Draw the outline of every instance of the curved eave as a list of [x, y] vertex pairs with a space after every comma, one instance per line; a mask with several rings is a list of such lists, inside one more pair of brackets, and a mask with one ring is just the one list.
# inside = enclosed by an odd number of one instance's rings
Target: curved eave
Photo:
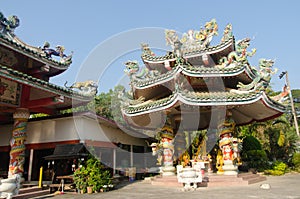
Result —
[[37, 61], [48, 65], [51, 67], [55, 68], [55, 69], [64, 71], [68, 68], [71, 63], [68, 63], [68, 64], [57, 61], [51, 58], [48, 58], [44, 55], [39, 52], [28, 47], [20, 43], [6, 37], [5, 37], [1, 34], [0, 33], [0, 37], [1, 45], [2, 45], [10, 49], [33, 59]]
[[94, 96], [88, 95], [84, 95], [69, 89], [59, 86], [31, 76], [1, 65], [0, 66], [0, 77], [1, 77], [15, 81], [21, 84], [36, 88], [40, 90], [43, 90], [52, 93], [56, 93], [65, 97], [70, 98], [73, 100], [79, 101], [86, 102], [90, 101]]
[[[215, 46], [209, 46], [205, 48], [204, 48], [199, 45], [189, 49], [190, 50], [183, 50], [183, 57], [188, 59], [189, 58], [201, 56], [204, 54], [210, 55], [213, 54], [217, 53], [231, 47], [233, 47], [234, 43], [234, 37], [232, 37], [226, 41]], [[142, 56], [142, 60], [143, 60], [145, 64], [163, 64], [166, 60], [170, 61], [174, 61], [175, 59], [174, 55], [172, 54], [161, 56], [154, 56], [147, 54], [143, 54]]]
[[[148, 117], [152, 117], [148, 125], [149, 128], [155, 128], [158, 122], [163, 120], [164, 114], [163, 115], [164, 110], [171, 109], [179, 106], [186, 105], [194, 107], [226, 107], [232, 110], [233, 117], [237, 125], [241, 125], [253, 122], [254, 121], [264, 121], [278, 116], [285, 112], [286, 107], [272, 100], [266, 96], [264, 92], [255, 92], [244, 94], [234, 94], [226, 92], [222, 93], [209, 93], [205, 94], [193, 93], [177, 93], [164, 99], [134, 106], [130, 106], [125, 109], [122, 109], [123, 114], [129, 123], [133, 123], [133, 121], [138, 121], [134, 126], [143, 126], [138, 122], [144, 122]], [[199, 118], [199, 128], [206, 128], [209, 122], [203, 120], [204, 117], [202, 115], [202, 122]], [[206, 113], [193, 112], [196, 114], [204, 114]], [[195, 117], [191, 117], [192, 119], [197, 117], [197, 115]]]
[[247, 64], [240, 64], [242, 63], [238, 64], [234, 67], [216, 68], [218, 67], [197, 67], [189, 66], [185, 65], [181, 66], [182, 70], [182, 73], [185, 75], [193, 77], [230, 77], [237, 76], [245, 72], [252, 80], [255, 76], [249, 68]]
[[245, 73], [247, 77], [251, 80], [255, 79], [255, 75], [251, 70], [247, 64], [241, 65], [243, 64], [241, 64], [231, 68], [227, 68], [219, 69], [215, 67], [210, 68], [206, 67], [195, 67], [183, 65], [178, 66], [174, 69], [172, 71], [168, 71], [168, 72], [157, 76], [153, 78], [141, 79], [142, 80], [135, 79], [135, 80], [131, 82], [134, 89], [137, 90], [141, 90], [146, 89], [157, 86], [158, 85], [162, 85], [166, 83], [167, 82], [174, 80], [179, 73], [181, 73], [187, 76], [193, 77], [197, 77], [201, 78], [206, 77], [235, 77]]
[[158, 85], [160, 85], [173, 80], [176, 76], [178, 74], [182, 71], [182, 69], [181, 67], [177, 67], [166, 73], [161, 74], [153, 78], [139, 79], [141, 80], [136, 79], [133, 81], [131, 81], [131, 83], [134, 89], [140, 90], [149, 88], [154, 87]]

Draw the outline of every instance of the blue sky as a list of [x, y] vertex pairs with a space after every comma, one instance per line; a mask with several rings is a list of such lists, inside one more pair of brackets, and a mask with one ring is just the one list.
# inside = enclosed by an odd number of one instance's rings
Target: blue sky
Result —
[[126, 80], [123, 70], [125, 60], [134, 59], [142, 63], [140, 59], [140, 43], [145, 42], [157, 49], [168, 49], [163, 33], [163, 29], [173, 29], [179, 32], [186, 32], [190, 29], [199, 30], [205, 23], [213, 18], [217, 20], [219, 27], [219, 36], [214, 38], [214, 43], [219, 43], [223, 30], [227, 23], [232, 23], [236, 41], [247, 37], [252, 39], [250, 48], [257, 48], [257, 54], [249, 60], [252, 66], [257, 66], [260, 58], [276, 59], [275, 66], [279, 70], [272, 80], [272, 87], [276, 90], [280, 90], [284, 84], [284, 80], [279, 80], [278, 76], [282, 71], [287, 70], [292, 88], [300, 88], [299, 74], [300, 20], [300, 1], [295, 0], [287, 1], [258, 0], [246, 1], [229, 1], [217, 0], [213, 1], [191, 0], [184, 1], [156, 0], [149, 1], [137, 0], [109, 0], [105, 1], [97, 0], [54, 0], [50, 1], [32, 0], [21, 1], [11, 0], [0, 0], [0, 10], [5, 16], [16, 15], [20, 18], [20, 25], [14, 32], [25, 42], [34, 46], [42, 46], [46, 40], [53, 46], [62, 45], [66, 48], [66, 55], [74, 50], [73, 62], [69, 69], [56, 77], [52, 78], [51, 82], [62, 86], [66, 81], [71, 82], [92, 79], [99, 82], [99, 92], [106, 92], [117, 84]]

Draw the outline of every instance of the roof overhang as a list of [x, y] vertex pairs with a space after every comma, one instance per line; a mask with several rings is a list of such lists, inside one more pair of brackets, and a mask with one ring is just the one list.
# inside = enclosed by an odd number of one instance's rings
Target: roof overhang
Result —
[[76, 144], [61, 144], [56, 146], [52, 155], [46, 156], [45, 155], [44, 159], [49, 160], [57, 160], [70, 159], [86, 157], [88, 156], [88, 153], [83, 143], [80, 143]]
[[226, 93], [212, 93], [196, 98], [192, 99], [191, 96], [185, 95], [181, 93], [177, 93], [164, 100], [158, 101], [154, 103], [146, 102], [143, 104], [132, 106], [122, 110], [126, 121], [137, 128], [156, 129], [160, 126], [164, 125], [166, 117], [165, 110], [171, 110], [171, 115], [183, 126], [185, 130], [205, 129], [214, 124], [216, 120], [219, 120], [220, 115], [224, 114], [226, 109], [231, 109], [233, 118], [237, 125], [242, 125], [250, 123], [254, 121], [265, 121], [279, 116], [285, 112], [285, 106], [273, 101], [266, 96], [264, 92], [259, 92], [255, 93], [240, 95], [233, 95]]
[[82, 94], [67, 88], [58, 86], [54, 84], [48, 82], [6, 67], [1, 65], [0, 66], [0, 80], [5, 83], [9, 87], [10, 91], [4, 92], [5, 96], [1, 94], [0, 99], [0, 107], [1, 111], [0, 116], [0, 122], [9, 122], [12, 118], [12, 114], [15, 110], [15, 109], [20, 107], [24, 108], [28, 108], [31, 113], [40, 113], [53, 114], [60, 110], [79, 106], [85, 104], [89, 102], [93, 99], [94, 95], [88, 95]]

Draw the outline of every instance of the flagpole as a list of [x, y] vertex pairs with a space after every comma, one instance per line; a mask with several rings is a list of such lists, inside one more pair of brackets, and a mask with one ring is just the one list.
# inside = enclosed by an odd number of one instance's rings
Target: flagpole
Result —
[[297, 135], [299, 136], [299, 131], [297, 117], [294, 105], [293, 97], [292, 94], [289, 81], [288, 77], [288, 73], [286, 70], [283, 75], [285, 75], [286, 84], [288, 89], [290, 99], [291, 103], [292, 113], [294, 118], [294, 122], [296, 130]]

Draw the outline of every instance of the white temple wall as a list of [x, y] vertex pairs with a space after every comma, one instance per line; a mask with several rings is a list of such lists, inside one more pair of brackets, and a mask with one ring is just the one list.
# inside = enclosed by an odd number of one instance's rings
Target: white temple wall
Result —
[[[32, 121], [28, 123], [27, 128], [27, 135], [26, 144], [31, 144], [52, 142], [56, 142], [74, 140], [81, 140], [82, 143], [86, 140], [118, 143], [119, 142], [123, 144], [136, 145], [144, 146], [145, 142], [141, 139], [136, 138], [129, 136], [118, 128], [108, 126], [103, 124], [99, 124], [97, 120], [84, 116], [77, 116], [73, 117], [67, 117], [63, 118], [49, 119], [37, 121]], [[13, 124], [7, 125], [0, 125], [0, 146], [8, 146], [10, 137], [12, 132]]]
[[[121, 131], [119, 128], [115, 127], [107, 126], [109, 125], [100, 124], [94, 119], [86, 117], [82, 117], [77, 119], [77, 121], [79, 125], [77, 130], [80, 137], [83, 142], [83, 140], [102, 141], [109, 142], [126, 144], [131, 145], [138, 145], [143, 146], [146, 144], [144, 140], [130, 136], [125, 132]], [[80, 123], [79, 122], [81, 119]]]

